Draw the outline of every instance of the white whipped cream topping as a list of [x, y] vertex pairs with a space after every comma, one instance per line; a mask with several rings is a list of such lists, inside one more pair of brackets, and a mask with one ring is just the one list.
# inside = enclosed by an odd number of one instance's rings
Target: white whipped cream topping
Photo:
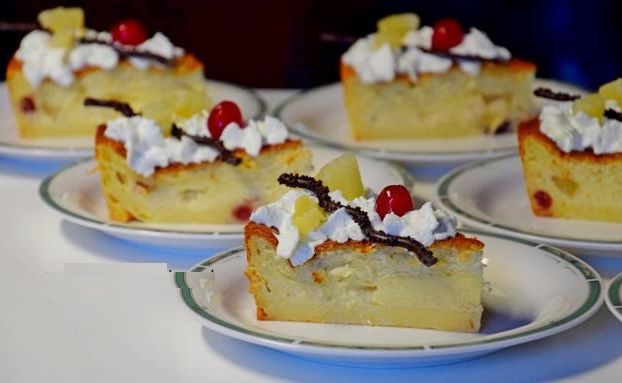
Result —
[[[323, 225], [311, 232], [305, 238], [300, 238], [300, 234], [291, 221], [296, 200], [303, 195], [309, 195], [317, 201], [314, 195], [305, 190], [296, 189], [287, 193], [278, 201], [258, 208], [251, 216], [250, 221], [278, 229], [277, 240], [277, 256], [290, 259], [291, 265], [296, 266], [304, 263], [314, 255], [316, 246], [328, 240], [332, 240], [339, 243], [344, 243], [350, 240], [360, 241], [365, 239], [365, 235], [343, 207], [331, 214]], [[411, 237], [426, 246], [430, 245], [436, 240], [440, 240], [456, 236], [456, 222], [455, 218], [440, 210], [435, 210], [429, 201], [419, 209], [411, 211], [400, 217], [392, 213], [387, 214], [382, 221], [375, 211], [375, 196], [369, 198], [359, 197], [348, 203], [350, 206], [359, 207], [366, 212], [374, 229], [384, 231], [392, 235]], [[339, 191], [330, 193], [331, 199], [343, 203], [347, 203]]]
[[[574, 113], [570, 102], [566, 102], [544, 106], [540, 115], [540, 131], [555, 142], [559, 149], [567, 153], [574, 151], [583, 151], [588, 148], [592, 149], [595, 154], [602, 154], [622, 152], [622, 122], [612, 119], [605, 119], [602, 125], [598, 119], [589, 116], [582, 112]], [[616, 102], [612, 100], [608, 100], [608, 106]]]
[[149, 119], [139, 116], [123, 117], [108, 122], [105, 133], [106, 137], [123, 143], [127, 153], [127, 162], [134, 170], [146, 177], [154, 173], [156, 167], [165, 167], [173, 163], [189, 164], [215, 160], [220, 155], [218, 151], [208, 146], [197, 145], [193, 140], [187, 137], [183, 137], [179, 140], [172, 138], [164, 138], [159, 127], [154, 120]]
[[[164, 34], [157, 32], [154, 36], [135, 47], [139, 51], [150, 52], [161, 56], [167, 59], [173, 59], [181, 56], [185, 53], [183, 49], [175, 46], [172, 43]], [[140, 69], [145, 69], [152, 65], [161, 65], [156, 61], [145, 58], [133, 57], [129, 59], [134, 66]]]
[[272, 145], [282, 143], [287, 139], [288, 133], [286, 126], [279, 120], [270, 116], [266, 116], [263, 121], [257, 120], [249, 120], [246, 127], [242, 128], [236, 123], [231, 123], [226, 126], [221, 135], [220, 139], [228, 150], [242, 149], [252, 156], [257, 156], [260, 152], [263, 145], [266, 144]]
[[[452, 59], [425, 52], [423, 49], [431, 49], [433, 30], [430, 26], [424, 26], [417, 30], [410, 31], [403, 37], [402, 42], [407, 49], [394, 51], [386, 44], [374, 50], [374, 34], [360, 39], [342, 56], [345, 63], [353, 68], [363, 83], [374, 83], [392, 81], [396, 74], [407, 74], [412, 81], [416, 81], [419, 73], [445, 73], [454, 65]], [[506, 48], [497, 46], [489, 39], [487, 35], [475, 28], [471, 28], [460, 44], [450, 49], [449, 52], [454, 54], [483, 57], [482, 58], [507, 60], [511, 58], [511, 54]], [[465, 72], [472, 75], [478, 74], [481, 66], [479, 62], [471, 60], [458, 60], [459, 67]]]
[[[165, 167], [173, 163], [187, 164], [191, 163], [212, 162], [219, 156], [219, 151], [209, 146], [196, 144], [193, 140], [183, 135], [180, 140], [171, 137], [165, 138], [155, 121], [141, 116], [132, 117], [121, 117], [108, 122], [105, 133], [106, 137], [123, 143], [127, 153], [127, 162], [135, 171], [146, 177], [152, 175], [157, 167]], [[277, 144], [287, 141], [287, 128], [276, 118], [268, 116], [262, 121], [250, 120], [248, 126], [241, 128], [235, 123], [228, 124], [220, 138], [227, 149], [244, 149], [250, 156], [257, 156], [264, 144]], [[189, 135], [211, 137], [207, 125], [208, 112], [204, 111], [184, 120], [175, 123]]]
[[374, 49], [373, 44], [374, 35], [360, 39], [343, 55], [343, 59], [346, 64], [354, 68], [362, 82], [367, 83], [371, 83], [387, 81], [392, 81], [396, 73], [396, 62], [395, 55], [387, 43], [378, 49]]
[[119, 59], [117, 52], [111, 47], [100, 44], [81, 44], [74, 48], [69, 55], [69, 65], [72, 70], [76, 71], [88, 66], [93, 67], [97, 67], [108, 70], [112, 69], [117, 66]]
[[26, 79], [33, 87], [38, 87], [47, 77], [62, 86], [68, 86], [73, 82], [74, 76], [72, 71], [66, 64], [64, 60], [67, 50], [63, 48], [54, 48], [50, 46], [51, 35], [45, 31], [35, 30], [25, 36], [21, 41], [20, 46], [15, 55], [17, 59], [21, 61], [23, 66], [23, 72]]
[[[15, 57], [22, 62], [24, 75], [31, 86], [37, 88], [45, 79], [49, 79], [60, 85], [66, 87], [71, 85], [75, 78], [73, 73], [86, 67], [96, 67], [106, 70], [110, 70], [116, 67], [119, 61], [119, 55], [112, 47], [100, 44], [82, 44], [76, 43], [72, 48], [55, 48], [50, 45], [52, 35], [46, 31], [34, 30], [29, 33], [23, 38], [17, 51]], [[152, 52], [170, 59], [183, 55], [183, 49], [174, 46], [167, 37], [158, 32], [151, 38], [136, 47], [136, 49]], [[108, 32], [99, 32], [88, 30], [84, 32], [85, 37], [98, 39], [109, 43], [113, 40]], [[142, 58], [133, 58], [129, 61], [138, 68], [143, 69], [153, 65], [160, 65], [153, 60]]]

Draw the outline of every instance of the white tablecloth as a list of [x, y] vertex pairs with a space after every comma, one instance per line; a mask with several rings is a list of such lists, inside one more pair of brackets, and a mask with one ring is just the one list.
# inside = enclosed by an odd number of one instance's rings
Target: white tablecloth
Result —
[[[622, 382], [622, 326], [605, 307], [585, 323], [571, 330], [546, 339], [507, 349], [476, 360], [445, 366], [405, 369], [369, 369], [338, 367], [306, 361], [268, 349], [234, 340], [202, 328], [198, 319], [181, 301], [169, 269], [186, 269], [210, 255], [183, 255], [137, 247], [97, 232], [64, 221], [41, 201], [38, 195], [39, 182], [52, 168], [0, 157], [0, 382], [258, 382], [291, 381], [357, 383], [377, 381], [445, 381], [468, 382], [499, 381]], [[606, 279], [622, 271], [622, 254], [618, 257], [585, 257]], [[417, 173], [418, 194], [431, 195], [436, 173]], [[262, 91], [262, 95], [273, 105], [292, 92]]]

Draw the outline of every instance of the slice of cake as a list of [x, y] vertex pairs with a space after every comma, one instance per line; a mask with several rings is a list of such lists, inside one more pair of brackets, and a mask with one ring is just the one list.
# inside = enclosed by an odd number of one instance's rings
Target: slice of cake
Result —
[[214, 108], [211, 113], [201, 113], [174, 125], [172, 137], [164, 137], [155, 120], [132, 114], [112, 120], [96, 129], [96, 157], [101, 174], [102, 184], [111, 219], [117, 221], [139, 220], [146, 222], [220, 224], [246, 222], [255, 207], [277, 200], [287, 189], [275, 182], [280, 174], [287, 171], [305, 173], [312, 171], [311, 154], [300, 141], [289, 139], [286, 127], [279, 120], [268, 116], [264, 120], [243, 122], [239, 108], [231, 102], [225, 101]]
[[9, 63], [6, 77], [11, 103], [21, 136], [28, 138], [63, 136], [91, 136], [96, 126], [115, 117], [114, 112], [105, 109], [95, 110], [85, 108], [81, 103], [87, 96], [105, 99], [123, 99], [137, 110], [141, 110], [144, 116], [155, 119], [161, 127], [170, 127], [174, 115], [187, 118], [211, 106], [203, 76], [203, 65], [198, 59], [175, 46], [160, 32], [148, 39], [142, 27], [135, 21], [122, 22], [113, 27], [110, 33], [84, 29], [84, 13], [78, 8], [58, 8], [42, 12], [38, 19], [44, 30], [34, 30], [24, 37], [18, 50]]
[[245, 245], [248, 263], [246, 274], [250, 283], [249, 290], [257, 303], [257, 319], [409, 327], [470, 332], [478, 332], [483, 308], [482, 243], [474, 238], [468, 238], [455, 231], [455, 220], [427, 203], [415, 211], [409, 191], [402, 185], [393, 185], [386, 188], [376, 197], [342, 179], [341, 174], [357, 174], [351, 160], [340, 158], [338, 166], [330, 165], [328, 171], [322, 170], [316, 178], [294, 174], [283, 174], [278, 181], [295, 189], [288, 192], [279, 200], [256, 210], [245, 228]]
[[622, 184], [617, 181], [622, 173], [622, 110], [622, 78], [599, 88], [599, 92], [581, 97], [554, 93], [546, 90], [540, 90], [535, 94], [559, 100], [558, 102], [544, 107], [539, 118], [525, 122], [519, 127], [519, 147], [526, 187], [534, 214], [541, 216], [617, 222], [622, 222]]
[[536, 68], [532, 63], [513, 58], [507, 49], [494, 45], [485, 34], [474, 28], [465, 34], [457, 21], [446, 19], [437, 22], [433, 28], [428, 26], [419, 27], [419, 19], [414, 13], [388, 16], [378, 22], [378, 32], [358, 40], [343, 56], [341, 62], [341, 75], [345, 104], [352, 136], [357, 139], [405, 139], [454, 137], [487, 134], [514, 128], [520, 122], [535, 115], [535, 106], [531, 92]]

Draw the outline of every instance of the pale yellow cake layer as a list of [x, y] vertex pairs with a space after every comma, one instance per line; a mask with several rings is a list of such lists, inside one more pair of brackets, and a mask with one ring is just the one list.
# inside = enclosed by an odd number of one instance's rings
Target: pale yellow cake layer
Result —
[[278, 184], [277, 177], [284, 172], [307, 174], [312, 170], [311, 153], [299, 141], [292, 141], [265, 149], [256, 157], [245, 156], [241, 165], [235, 166], [219, 161], [212, 163], [204, 163], [184, 166], [176, 165], [157, 170], [152, 176], [144, 177], [136, 172], [127, 165], [125, 156], [119, 148], [102, 138], [96, 146], [96, 156], [111, 220], [128, 221], [134, 219], [147, 222], [213, 224], [238, 223], [234, 211], [239, 208], [253, 209], [277, 199], [288, 189]]
[[258, 319], [411, 327], [458, 331], [475, 332], [479, 330], [482, 311], [481, 299], [483, 288], [481, 257], [481, 243], [461, 237], [465, 244], [439, 243], [432, 251], [440, 260], [437, 265], [430, 267], [423, 266], [415, 256], [399, 248], [353, 242], [343, 245], [332, 243], [317, 251], [313, 259], [293, 268], [287, 259], [276, 257], [275, 250], [276, 242], [265, 226], [249, 224], [246, 231], [246, 246], [248, 261], [247, 275], [250, 282], [250, 291], [256, 300]]
[[[20, 62], [13, 57], [7, 71], [7, 84], [10, 98], [21, 136], [29, 138], [67, 136], [92, 136], [97, 126], [107, 121], [120, 116], [118, 112], [106, 108], [92, 107], [85, 107], [83, 103], [85, 98], [90, 97], [105, 99], [112, 99], [129, 103], [135, 111], [141, 112], [143, 116], [155, 119], [159, 126], [170, 127], [173, 115], [187, 118], [211, 106], [211, 102], [203, 78], [202, 64], [192, 56], [186, 54], [175, 66], [168, 68], [137, 69], [125, 60], [112, 70], [103, 70], [91, 68], [78, 72], [73, 84], [65, 88], [49, 80], [44, 81], [38, 88], [32, 88], [24, 76]], [[30, 112], [24, 112], [20, 106], [24, 98], [29, 98], [34, 102], [35, 110]]]
[[516, 127], [519, 122], [534, 116], [535, 106], [531, 92], [536, 68], [532, 64], [516, 60], [508, 64], [483, 63], [481, 72], [477, 75], [470, 75], [455, 67], [445, 73], [433, 74], [422, 74], [415, 83], [402, 76], [391, 82], [368, 84], [361, 82], [353, 69], [342, 63], [341, 75], [346, 109], [352, 136], [357, 139], [370, 139], [437, 138], [479, 135], [493, 132], [505, 124]]
[[555, 143], [539, 131], [539, 120], [533, 120], [521, 125], [519, 132], [519, 147], [526, 186], [533, 212], [537, 215], [542, 216], [618, 222], [622, 222], [622, 184], [618, 181], [622, 172], [622, 154], [595, 155], [591, 152], [575, 152], [565, 153], [558, 149]]

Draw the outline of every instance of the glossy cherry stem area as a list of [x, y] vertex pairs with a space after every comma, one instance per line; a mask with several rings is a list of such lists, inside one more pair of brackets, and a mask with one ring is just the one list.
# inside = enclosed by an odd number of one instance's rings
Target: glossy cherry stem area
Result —
[[235, 102], [226, 100], [219, 103], [212, 109], [208, 117], [207, 126], [212, 138], [219, 139], [223, 131], [228, 124], [233, 122], [242, 127], [243, 123], [242, 114], [240, 109]]
[[433, 28], [432, 43], [432, 50], [445, 52], [461, 43], [464, 37], [464, 32], [460, 24], [455, 19], [445, 18], [436, 22]]
[[376, 198], [375, 210], [383, 220], [387, 214], [392, 213], [396, 214], [397, 216], [401, 216], [414, 209], [413, 201], [409, 191], [404, 185], [391, 185], [385, 187]]

